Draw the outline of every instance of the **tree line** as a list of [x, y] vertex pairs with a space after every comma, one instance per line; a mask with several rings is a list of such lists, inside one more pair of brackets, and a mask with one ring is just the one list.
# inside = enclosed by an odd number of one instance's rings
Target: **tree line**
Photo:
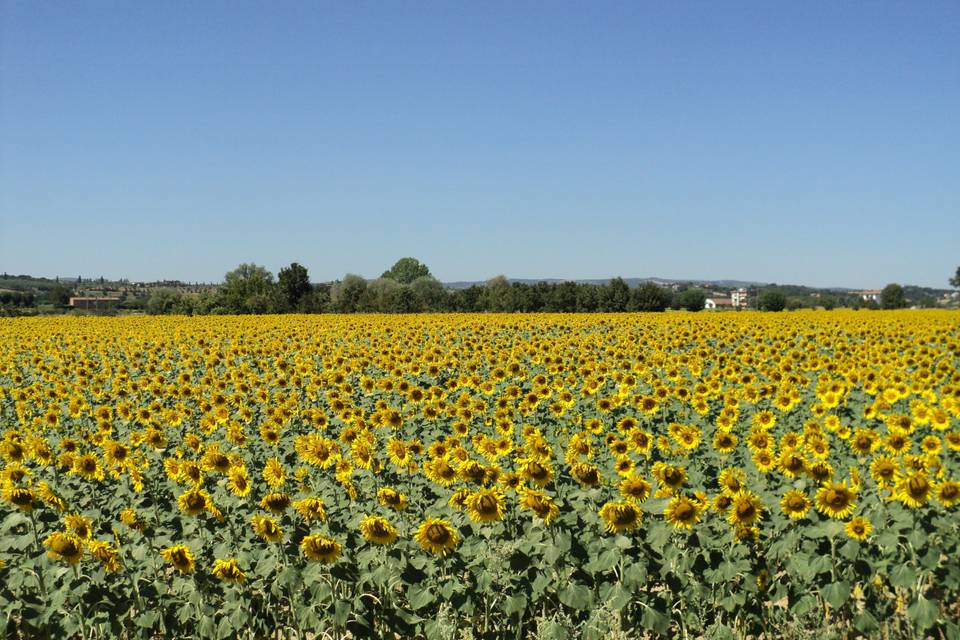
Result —
[[650, 282], [632, 290], [621, 277], [602, 285], [570, 282], [529, 284], [509, 281], [503, 276], [497, 276], [483, 284], [456, 289], [446, 288], [430, 272], [428, 267], [415, 258], [402, 258], [378, 278], [369, 280], [355, 274], [347, 274], [335, 283], [311, 284], [307, 269], [296, 262], [280, 270], [276, 278], [264, 267], [253, 264], [243, 264], [227, 274], [217, 291], [194, 294], [168, 289], [157, 289], [146, 302], [146, 312], [154, 314], [189, 314], [325, 313], [504, 312], [595, 312], [662, 311], [672, 307], [696, 311], [703, 308], [708, 293], [701, 289], [688, 289], [677, 294]]

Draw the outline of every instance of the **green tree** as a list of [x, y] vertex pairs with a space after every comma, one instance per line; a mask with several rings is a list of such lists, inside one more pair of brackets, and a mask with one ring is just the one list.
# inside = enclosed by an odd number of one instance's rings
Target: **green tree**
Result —
[[629, 310], [644, 312], [664, 312], [670, 305], [672, 297], [670, 292], [652, 282], [645, 282], [632, 292]]
[[777, 289], [765, 289], [760, 295], [758, 299], [758, 306], [760, 310], [767, 311], [782, 311], [787, 305], [787, 298], [784, 293]]
[[955, 288], [960, 289], [960, 266], [958, 266], [956, 270], [955, 274], [949, 281], [950, 285]]
[[511, 295], [511, 288], [508, 279], [503, 275], [498, 275], [488, 280], [483, 288], [483, 293], [480, 300], [478, 301], [481, 306], [481, 310], [499, 312], [507, 311], [509, 307], [509, 302]]
[[275, 285], [272, 273], [263, 267], [252, 263], [245, 263], [226, 274], [224, 282], [220, 289], [221, 306], [225, 308], [229, 313], [267, 313], [275, 310]]
[[706, 292], [702, 289], [696, 288], [689, 288], [678, 294], [676, 301], [676, 307], [695, 312], [703, 309], [707, 298]]
[[906, 307], [907, 304], [902, 286], [895, 283], [889, 283], [881, 292], [881, 307], [884, 309], [897, 309]]
[[278, 276], [278, 285], [281, 298], [287, 309], [292, 310], [301, 310], [304, 299], [312, 290], [310, 283], [307, 269], [298, 263], [294, 262], [288, 267], [280, 269]]
[[629, 287], [621, 277], [617, 277], [610, 280], [609, 284], [605, 287], [601, 296], [601, 307], [603, 311], [616, 312], [622, 312], [626, 311], [630, 302], [631, 294]]
[[174, 289], [164, 288], [160, 288], [153, 291], [147, 301], [145, 309], [148, 314], [155, 315], [159, 315], [175, 313], [175, 310], [182, 307], [182, 302], [183, 295]]
[[410, 288], [416, 296], [418, 300], [418, 306], [426, 310], [433, 311], [441, 311], [446, 309], [447, 292], [439, 281], [430, 276], [423, 276], [416, 279], [410, 284]]
[[415, 258], [409, 257], [405, 257], [400, 259], [388, 270], [383, 273], [381, 278], [388, 278], [396, 281], [402, 284], [410, 284], [418, 278], [432, 276], [428, 267]]
[[330, 295], [332, 308], [342, 313], [352, 313], [359, 310], [361, 301], [367, 289], [367, 281], [360, 276], [353, 274], [346, 274], [342, 281], [335, 283], [331, 288]]

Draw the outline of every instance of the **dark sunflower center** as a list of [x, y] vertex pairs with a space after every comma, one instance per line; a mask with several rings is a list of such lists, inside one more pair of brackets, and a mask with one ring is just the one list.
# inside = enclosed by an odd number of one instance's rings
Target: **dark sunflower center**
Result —
[[445, 544], [450, 538], [450, 531], [445, 527], [436, 523], [429, 526], [426, 531], [426, 537], [431, 543], [439, 545]]
[[907, 487], [911, 496], [917, 498], [925, 496], [929, 488], [929, 483], [924, 477], [915, 477], [908, 480]]

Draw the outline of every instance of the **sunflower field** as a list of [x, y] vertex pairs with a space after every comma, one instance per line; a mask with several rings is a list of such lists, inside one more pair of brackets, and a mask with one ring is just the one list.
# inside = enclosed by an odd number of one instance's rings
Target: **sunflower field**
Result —
[[0, 614], [8, 638], [741, 638], [960, 638], [960, 314], [934, 311], [872, 312], [837, 311], [770, 314], [477, 315], [58, 318], [9, 319], [0, 323]]

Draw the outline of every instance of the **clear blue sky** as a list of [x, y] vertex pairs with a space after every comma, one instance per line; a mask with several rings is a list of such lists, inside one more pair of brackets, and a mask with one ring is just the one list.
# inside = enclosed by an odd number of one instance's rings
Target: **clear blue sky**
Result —
[[299, 260], [318, 282], [353, 272], [375, 277], [401, 256], [418, 256], [442, 280], [483, 279], [493, 276], [582, 278], [623, 277], [728, 278], [825, 286], [880, 287], [890, 281], [944, 287], [960, 262], [960, 2], [342, 2], [48, 2], [3, 0], [0, 4], [0, 270], [17, 273], [215, 281], [241, 262], [253, 261], [273, 271]]

